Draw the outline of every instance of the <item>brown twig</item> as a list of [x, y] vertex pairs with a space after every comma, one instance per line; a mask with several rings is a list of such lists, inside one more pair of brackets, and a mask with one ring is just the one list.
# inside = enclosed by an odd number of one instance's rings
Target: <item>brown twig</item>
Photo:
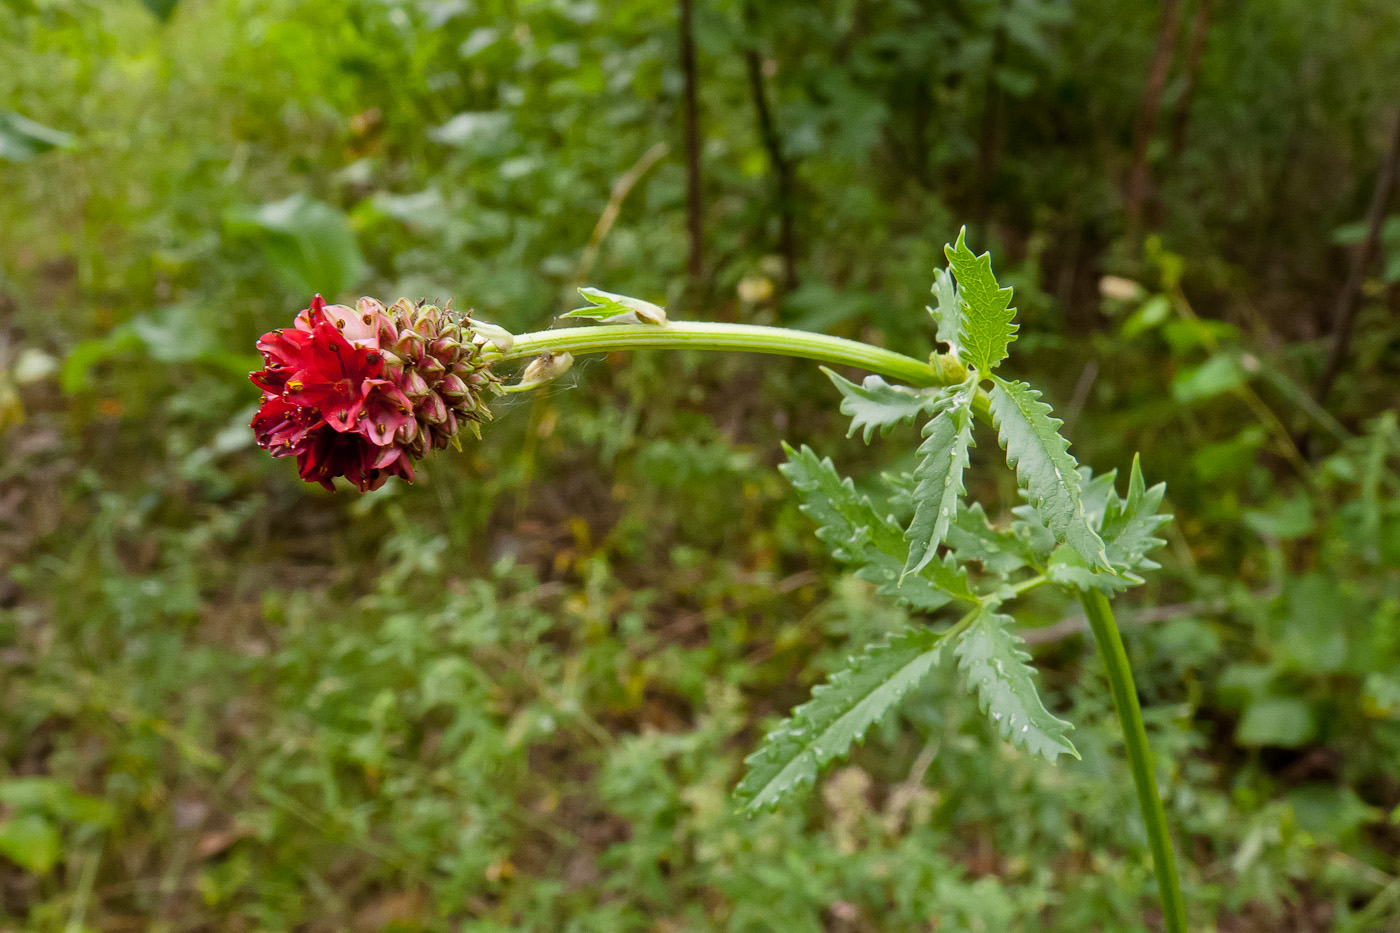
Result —
[[1348, 276], [1334, 308], [1332, 345], [1326, 365], [1317, 384], [1315, 395], [1319, 403], [1325, 403], [1349, 351], [1360, 292], [1366, 269], [1377, 250], [1387, 205], [1396, 181], [1397, 168], [1400, 164], [1400, 114], [1397, 114], [1389, 149], [1381, 164], [1366, 219], [1366, 235], [1359, 247], [1352, 253]]
[[703, 270], [703, 229], [700, 155], [701, 141], [699, 127], [698, 100], [698, 80], [693, 25], [693, 0], [680, 0], [680, 62], [684, 77], [684, 117], [687, 163], [687, 212], [689, 240], [688, 272], [692, 280], [699, 280]]
[[779, 246], [784, 266], [784, 286], [789, 292], [797, 287], [795, 226], [794, 219], [794, 174], [792, 165], [783, 152], [780, 139], [768, 104], [761, 56], [756, 48], [750, 47], [745, 53], [749, 81], [761, 137], [774, 173], [777, 189], [777, 205], [780, 225]]
[[1180, 10], [1180, 0], [1164, 0], [1162, 21], [1154, 55], [1134, 129], [1132, 156], [1125, 191], [1125, 212], [1127, 229], [1135, 233], [1140, 225], [1149, 185], [1148, 151], [1159, 117], [1162, 97], [1173, 56]]
[[1183, 88], [1175, 105], [1171, 121], [1171, 128], [1169, 164], [1175, 165], [1184, 149], [1187, 128], [1189, 123], [1191, 107], [1198, 83], [1208, 39], [1213, 4], [1213, 0], [1200, 0], [1192, 23], [1189, 53]]

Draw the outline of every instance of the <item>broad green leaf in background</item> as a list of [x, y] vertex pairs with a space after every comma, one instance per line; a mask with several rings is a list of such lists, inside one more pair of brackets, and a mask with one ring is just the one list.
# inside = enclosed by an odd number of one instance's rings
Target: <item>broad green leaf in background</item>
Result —
[[919, 460], [914, 474], [917, 484], [913, 493], [915, 512], [905, 537], [909, 544], [909, 554], [903, 573], [918, 572], [933, 560], [955, 515], [964, 490], [962, 475], [969, 462], [969, 450], [973, 443], [971, 402], [977, 388], [976, 380], [970, 380], [924, 428], [924, 440], [917, 452]]
[[751, 814], [776, 805], [781, 799], [803, 785], [814, 782], [820, 767], [846, 754], [852, 744], [861, 741], [869, 727], [883, 718], [899, 701], [925, 677], [939, 660], [942, 634], [926, 628], [910, 628], [876, 642], [813, 691], [812, 698], [766, 737], [759, 749], [745, 760], [750, 768], [735, 792], [744, 809]]
[[823, 365], [822, 370], [842, 394], [841, 412], [851, 417], [852, 421], [847, 437], [854, 436], [857, 431], [862, 431], [864, 441], [868, 444], [877, 429], [882, 435], [901, 422], [912, 420], [918, 416], [933, 409], [948, 391], [942, 388], [920, 389], [890, 384], [877, 375], [866, 376], [861, 385], [856, 385]]
[[169, 20], [178, 4], [178, 0], [142, 0], [144, 6], [158, 19], [163, 22]]
[[990, 252], [975, 256], [965, 243], [966, 227], [960, 231], [956, 245], [946, 247], [945, 251], [957, 281], [957, 290], [963, 309], [962, 332], [962, 362], [976, 369], [980, 377], [987, 377], [1006, 356], [1009, 344], [1016, 339], [1017, 325], [1012, 323], [1017, 309], [1010, 307], [1013, 291], [1010, 287], [1000, 288], [993, 273]]
[[48, 127], [27, 118], [13, 111], [0, 110], [0, 159], [15, 162], [27, 161], [37, 155], [58, 148], [72, 148], [74, 143], [73, 134]]
[[802, 510], [820, 525], [817, 535], [837, 560], [857, 565], [856, 576], [879, 586], [878, 592], [919, 610], [929, 611], [942, 607], [955, 598], [972, 603], [978, 601], [964, 570], [951, 559], [933, 562], [917, 574], [903, 574], [908, 552], [900, 526], [877, 513], [867, 497], [859, 495], [850, 479], [840, 477], [829, 459], [821, 459], [806, 445], [799, 452], [785, 445], [788, 461], [779, 468], [798, 492]]
[[1307, 744], [1317, 736], [1317, 722], [1315, 712], [1311, 704], [1305, 699], [1285, 696], [1265, 696], [1252, 701], [1245, 710], [1236, 730], [1236, 741], [1243, 745], [1294, 748]]
[[1072, 547], [1089, 565], [1111, 570], [1103, 541], [1089, 524], [1081, 497], [1078, 464], [1068, 451], [1069, 443], [1058, 431], [1062, 421], [1052, 416], [1050, 406], [1040, 400], [1040, 393], [1026, 384], [995, 377], [990, 403], [1000, 442], [1023, 490], [1056, 538]]
[[931, 290], [936, 300], [936, 305], [926, 308], [934, 318], [937, 326], [936, 338], [940, 341], [946, 343], [960, 356], [962, 347], [963, 307], [952, 271], [935, 268], [934, 273], [934, 282]]
[[497, 136], [506, 130], [511, 122], [511, 114], [503, 111], [477, 111], [459, 113], [440, 126], [428, 131], [429, 138], [441, 144], [454, 147], [466, 147]]
[[330, 300], [359, 283], [368, 271], [356, 238], [344, 213], [331, 205], [314, 199], [303, 193], [297, 193], [283, 200], [256, 206], [235, 207], [226, 214], [226, 222], [231, 232], [256, 239], [262, 246], [274, 271], [286, 286], [307, 299], [314, 293], [322, 293]]
[[611, 324], [639, 324], [663, 326], [668, 322], [664, 308], [650, 302], [589, 287], [582, 287], [577, 290], [581, 296], [591, 303], [590, 307], [575, 309], [565, 313], [561, 317], [578, 317], [595, 320]]
[[61, 840], [58, 830], [51, 821], [40, 815], [31, 813], [0, 822], [0, 854], [28, 872], [43, 875], [51, 871], [58, 861], [61, 853]]
[[1031, 656], [1022, 648], [1023, 641], [1009, 627], [1014, 624], [1011, 617], [984, 609], [957, 641], [954, 650], [971, 688], [978, 694], [980, 707], [987, 713], [1002, 736], [1018, 746], [1053, 761], [1062, 753], [1079, 758], [1078, 752], [1066, 736], [1073, 726], [1047, 712], [1034, 685], [1034, 670], [1026, 663]]
[[1207, 400], [1240, 387], [1250, 378], [1237, 355], [1230, 353], [1217, 353], [1199, 365], [1181, 372], [1173, 380], [1171, 390], [1173, 399], [1182, 403], [1190, 403]]
[[1121, 326], [1120, 333], [1124, 339], [1130, 339], [1144, 332], [1154, 329], [1169, 319], [1171, 311], [1171, 301], [1164, 295], [1154, 295], [1146, 301], [1129, 316]]

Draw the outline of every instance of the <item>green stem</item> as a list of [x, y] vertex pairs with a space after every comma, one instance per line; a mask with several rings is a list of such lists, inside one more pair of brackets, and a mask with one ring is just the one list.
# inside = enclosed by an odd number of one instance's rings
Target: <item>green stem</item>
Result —
[[[917, 387], [953, 386], [963, 383], [969, 374], [964, 366], [950, 355], [933, 354], [927, 362], [864, 343], [817, 333], [768, 326], [684, 321], [659, 325], [601, 325], [534, 332], [515, 337], [513, 346], [497, 358], [502, 361], [524, 359], [547, 353], [595, 354], [644, 349], [688, 349], [749, 352], [802, 358], [835, 365], [849, 365]], [[988, 426], [993, 423], [987, 394], [979, 388], [973, 402], [973, 413]]]
[[516, 336], [513, 347], [500, 356], [503, 361], [537, 356], [547, 352], [567, 352], [578, 355], [642, 349], [685, 349], [739, 351], [805, 358], [829, 364], [853, 366], [912, 385], [924, 387], [958, 384], [966, 378], [966, 371], [949, 357], [935, 356], [935, 365], [878, 347], [828, 335], [766, 326], [686, 321], [657, 326], [645, 325], [606, 325], [550, 330]]
[[1166, 930], [1170, 933], [1187, 933], [1185, 908], [1164, 808], [1158, 789], [1143, 718], [1130, 666], [1109, 601], [1101, 592], [1093, 591], [1082, 595], [1081, 600], [1104, 662], [1124, 736], [1127, 753], [1136, 788], [1140, 810], [1146, 826], [1161, 898]]

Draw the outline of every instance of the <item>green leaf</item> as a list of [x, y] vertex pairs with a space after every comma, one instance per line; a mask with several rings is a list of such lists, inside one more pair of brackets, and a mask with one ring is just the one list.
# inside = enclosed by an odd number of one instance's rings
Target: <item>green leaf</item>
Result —
[[1199, 365], [1179, 373], [1172, 381], [1171, 392], [1174, 401], [1188, 404], [1206, 400], [1238, 388], [1246, 383], [1250, 377], [1237, 355], [1221, 353], [1212, 356]]
[[961, 354], [963, 323], [963, 308], [954, 277], [950, 270], [934, 269], [934, 282], [931, 290], [936, 300], [936, 306], [926, 308], [936, 321], [937, 329], [936, 338]]
[[1049, 713], [1043, 706], [1034, 683], [1034, 670], [1026, 663], [1031, 656], [1022, 649], [1023, 641], [1009, 627], [1014, 621], [1006, 615], [988, 610], [981, 612], [957, 642], [954, 650], [971, 688], [977, 692], [981, 709], [988, 714], [1003, 737], [1020, 747], [1053, 761], [1063, 752], [1079, 758], [1078, 752], [1066, 736], [1073, 726]]
[[991, 409], [1001, 445], [1006, 450], [1008, 463], [1015, 469], [1020, 486], [1056, 538], [1076, 550], [1089, 565], [1111, 570], [1102, 540], [1088, 522], [1081, 496], [1078, 464], [1068, 452], [1069, 443], [1058, 431], [1062, 422], [1052, 416], [1050, 406], [1040, 401], [1040, 393], [1026, 384], [993, 377], [995, 383], [990, 396]]
[[745, 811], [751, 814], [773, 806], [796, 789], [814, 782], [819, 769], [834, 759], [844, 756], [852, 744], [861, 741], [870, 726], [880, 720], [912, 689], [917, 686], [939, 660], [942, 634], [925, 628], [910, 628], [875, 642], [822, 685], [815, 688], [811, 699], [793, 712], [746, 761], [750, 768], [735, 792]]
[[820, 367], [844, 397], [839, 410], [853, 419], [847, 437], [854, 436], [858, 430], [863, 431], [863, 440], [868, 444], [877, 429], [882, 435], [895, 426], [933, 409], [946, 393], [946, 389], [916, 389], [887, 383], [880, 376], [867, 376], [861, 385], [856, 385], [827, 367]]
[[877, 513], [868, 498], [857, 493], [850, 479], [840, 477], [829, 459], [821, 459], [806, 445], [799, 452], [785, 445], [789, 461], [778, 468], [793, 484], [802, 502], [801, 509], [819, 524], [817, 535], [836, 559], [857, 566], [856, 577], [878, 585], [878, 592], [921, 611], [933, 611], [956, 599], [974, 603], [978, 600], [968, 581], [966, 571], [949, 558], [927, 565], [920, 574], [902, 575], [908, 552], [901, 529], [892, 520]]
[[1242, 745], [1253, 746], [1301, 747], [1316, 738], [1318, 726], [1315, 710], [1310, 702], [1297, 697], [1267, 696], [1250, 702], [1236, 729], [1236, 741]]
[[999, 363], [1006, 358], [1008, 345], [1016, 339], [1017, 325], [1012, 323], [1016, 310], [1009, 306], [1014, 292], [1010, 287], [1000, 288], [993, 273], [990, 252], [975, 256], [965, 244], [966, 227], [960, 231], [956, 244], [944, 248], [957, 281], [957, 289], [963, 308], [961, 357], [964, 363], [975, 368], [981, 377], [989, 376]]
[[1004, 577], [1031, 562], [1022, 541], [1011, 531], [993, 528], [988, 520], [981, 504], [976, 502], [960, 506], [953, 524], [949, 527], [946, 540], [960, 564], [972, 559], [979, 561], [987, 572]]
[[647, 301], [607, 292], [589, 287], [582, 287], [577, 290], [593, 306], [571, 310], [560, 317], [580, 317], [615, 324], [639, 324], [663, 326], [667, 323], [665, 309]]
[[903, 573], [918, 572], [932, 561], [956, 513], [964, 488], [962, 475], [969, 462], [969, 448], [973, 445], [971, 401], [978, 384], [970, 380], [925, 427], [923, 432], [925, 439], [918, 449], [919, 461], [914, 474], [917, 484], [914, 490], [915, 513], [905, 536], [909, 544], [909, 554]]
[[0, 159], [15, 162], [27, 161], [35, 156], [57, 148], [72, 148], [74, 138], [72, 134], [45, 126], [10, 110], [0, 110]]
[[318, 291], [331, 299], [360, 282], [367, 273], [367, 266], [345, 214], [331, 205], [298, 193], [280, 201], [254, 206], [235, 207], [228, 212], [226, 222], [232, 232], [252, 237], [260, 243], [275, 273], [289, 289], [308, 298]]
[[61, 851], [61, 842], [58, 830], [48, 819], [36, 814], [28, 814], [0, 823], [0, 854], [28, 872], [41, 875], [47, 874], [57, 864]]
[[143, 0], [143, 5], [158, 19], [162, 22], [168, 21], [171, 17], [178, 3], [178, 0]]
[[1089, 566], [1077, 552], [1067, 546], [1062, 545], [1057, 547], [1051, 555], [1046, 568], [1046, 576], [1055, 583], [1081, 590], [1097, 589], [1109, 594], [1121, 591], [1142, 582], [1141, 578], [1129, 572], [1114, 574], [1099, 572]]
[[1155, 536], [1156, 532], [1171, 520], [1171, 516], [1156, 512], [1163, 500], [1166, 488], [1164, 482], [1147, 489], [1141, 470], [1139, 457], [1135, 454], [1130, 476], [1128, 494], [1126, 500], [1114, 495], [1108, 501], [1101, 528], [1101, 533], [1110, 563], [1129, 572], [1154, 569], [1161, 566], [1146, 556], [1151, 552], [1165, 545], [1166, 541]]
[[470, 111], [457, 114], [442, 125], [427, 131], [428, 137], [439, 144], [458, 148], [469, 147], [499, 139], [509, 128], [512, 120], [511, 113], [504, 111]]

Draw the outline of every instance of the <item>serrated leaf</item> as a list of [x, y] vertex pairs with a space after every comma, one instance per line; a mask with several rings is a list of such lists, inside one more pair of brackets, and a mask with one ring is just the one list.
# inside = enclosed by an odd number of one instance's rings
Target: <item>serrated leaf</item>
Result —
[[1013, 532], [992, 527], [980, 503], [973, 503], [961, 506], [949, 530], [945, 540], [960, 563], [976, 559], [987, 572], [1003, 577], [1030, 563], [1023, 544]]
[[918, 416], [933, 409], [947, 392], [945, 388], [917, 389], [890, 384], [877, 375], [866, 376], [861, 385], [856, 385], [827, 367], [820, 367], [843, 396], [839, 411], [853, 419], [847, 437], [853, 437], [858, 430], [863, 431], [863, 440], [868, 444], [877, 429], [883, 434], [902, 422], [912, 420]]
[[1089, 565], [1111, 570], [1102, 540], [1089, 524], [1082, 501], [1077, 461], [1068, 453], [1069, 443], [1058, 431], [1062, 422], [1051, 414], [1051, 407], [1040, 400], [1040, 393], [1026, 384], [993, 377], [994, 385], [990, 398], [993, 419], [1009, 465], [1015, 469], [1019, 484], [1056, 539], [1075, 549]]
[[1165, 494], [1164, 482], [1147, 489], [1141, 470], [1139, 457], [1135, 455], [1130, 477], [1127, 499], [1120, 499], [1115, 495], [1108, 501], [1102, 527], [1102, 535], [1109, 561], [1115, 566], [1131, 572], [1154, 569], [1161, 566], [1147, 556], [1151, 552], [1165, 545], [1166, 541], [1155, 536], [1156, 532], [1171, 520], [1171, 515], [1157, 513]]
[[925, 628], [910, 628], [870, 645], [845, 668], [833, 674], [826, 683], [815, 688], [811, 699], [766, 737], [761, 747], [745, 760], [750, 768], [734, 793], [749, 814], [773, 807], [797, 788], [814, 782], [820, 767], [847, 754], [851, 745], [861, 741], [869, 727], [889, 713], [930, 671], [939, 660], [942, 634]]
[[969, 449], [973, 445], [971, 400], [978, 386], [970, 380], [923, 429], [924, 439], [917, 452], [919, 460], [914, 475], [917, 482], [914, 492], [915, 512], [905, 536], [910, 550], [903, 573], [916, 573], [932, 561], [955, 515], [964, 490], [962, 475], [969, 462]]
[[956, 244], [944, 248], [957, 281], [957, 291], [963, 310], [961, 329], [961, 362], [976, 369], [980, 376], [986, 377], [1006, 358], [1008, 345], [1016, 339], [1018, 326], [1012, 323], [1016, 309], [1009, 306], [1014, 292], [1010, 287], [1000, 288], [993, 273], [990, 252], [975, 256], [965, 244], [966, 227], [960, 231]]
[[1013, 507], [1011, 511], [1014, 517], [1010, 525], [1010, 531], [1020, 546], [1020, 552], [1027, 562], [1036, 566], [1044, 566], [1059, 543], [1040, 514], [1032, 505], [1026, 504]]
[[1062, 753], [1079, 758], [1078, 752], [1066, 736], [1073, 726], [1048, 712], [1041, 701], [1034, 683], [1034, 670], [1026, 663], [1031, 656], [1022, 649], [1023, 640], [1009, 628], [1014, 621], [1008, 616], [988, 610], [982, 612], [957, 640], [954, 651], [971, 688], [977, 693], [980, 707], [991, 719], [1003, 737], [1020, 747], [1053, 761]]
[[1110, 501], [1116, 497], [1116, 469], [1096, 476], [1090, 467], [1081, 465], [1078, 469], [1081, 482], [1081, 496], [1087, 521], [1094, 530], [1100, 530]]
[[1077, 552], [1065, 545], [1059, 545], [1052, 553], [1046, 567], [1046, 575], [1052, 582], [1081, 590], [1097, 589], [1109, 594], [1124, 590], [1144, 581], [1139, 577], [1129, 572], [1112, 574], [1099, 572], [1090, 567]]
[[579, 317], [614, 324], [636, 324], [662, 326], [668, 323], [664, 308], [650, 302], [589, 287], [582, 287], [577, 290], [593, 306], [571, 310], [560, 317]]
[[868, 498], [857, 493], [851, 480], [840, 476], [829, 459], [821, 459], [806, 445], [798, 451], [784, 445], [789, 461], [778, 468], [797, 489], [803, 511], [819, 524], [817, 535], [836, 559], [857, 566], [856, 577], [878, 585], [878, 592], [919, 610], [930, 611], [942, 607], [955, 598], [968, 602], [978, 601], [964, 570], [951, 559], [927, 565], [920, 574], [901, 575], [908, 554], [901, 530], [890, 518], [878, 514]]
[[934, 318], [937, 326], [936, 339], [950, 346], [961, 357], [963, 319], [963, 308], [954, 277], [949, 270], [935, 269], [933, 286], [931, 290], [936, 299], [935, 306], [926, 308]]

